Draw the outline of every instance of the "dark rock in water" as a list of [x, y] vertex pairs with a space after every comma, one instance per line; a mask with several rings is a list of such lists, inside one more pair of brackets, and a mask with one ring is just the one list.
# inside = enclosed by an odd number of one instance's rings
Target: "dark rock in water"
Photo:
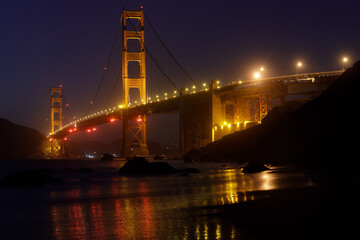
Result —
[[270, 169], [264, 165], [264, 164], [256, 162], [251, 162], [246, 166], [245, 166], [242, 172], [245, 173], [255, 173], [265, 171]]
[[193, 163], [193, 160], [192, 159], [188, 157], [184, 157], [183, 159], [184, 163]]
[[153, 162], [151, 163], [147, 161], [144, 157], [136, 157], [131, 160], [127, 161], [124, 166], [120, 168], [119, 173], [124, 174], [169, 174], [174, 173], [176, 172], [175, 168], [174, 168], [167, 163], [165, 162]]
[[114, 160], [113, 156], [107, 153], [105, 153], [101, 158], [100, 160], [103, 161], [113, 161]]
[[43, 174], [53, 174], [56, 172], [51, 169], [47, 168], [42, 168], [38, 170], [40, 171], [39, 172]]
[[189, 175], [189, 173], [185, 172], [182, 173], [178, 176], [183, 177], [188, 177]]
[[88, 173], [93, 172], [93, 169], [89, 168], [79, 168], [78, 171], [80, 173]]
[[9, 176], [4, 178], [0, 183], [1, 186], [12, 187], [41, 187], [47, 184], [56, 183], [60, 183], [64, 182], [61, 179], [52, 177], [32, 168], [31, 170], [22, 171]]
[[119, 173], [124, 174], [157, 174], [166, 174], [179, 173], [186, 174], [193, 173], [197, 173], [201, 172], [199, 170], [194, 168], [176, 169], [168, 164], [167, 162], [151, 162], [147, 161], [144, 157], [136, 157], [126, 162], [124, 166], [120, 168]]
[[162, 160], [166, 158], [166, 156], [164, 155], [156, 155], [156, 157], [155, 155], [153, 159], [156, 160]]
[[71, 168], [67, 168], [67, 167], [62, 170], [64, 171], [75, 171], [75, 169]]

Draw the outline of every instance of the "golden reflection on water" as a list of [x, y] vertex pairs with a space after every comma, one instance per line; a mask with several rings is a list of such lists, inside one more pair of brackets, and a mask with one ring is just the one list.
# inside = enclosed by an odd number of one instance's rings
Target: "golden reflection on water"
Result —
[[[175, 185], [176, 189], [166, 188], [168, 182], [157, 182], [165, 188], [167, 193], [162, 193], [163, 188], [155, 188], [156, 194], [149, 194], [154, 187], [154, 183], [143, 181], [133, 183], [114, 181], [104, 190], [100, 185], [93, 185], [89, 188], [68, 190], [63, 195], [73, 200], [64, 204], [52, 204], [52, 220], [54, 227], [54, 235], [56, 239], [164, 239], [164, 237], [174, 236], [174, 239], [236, 239], [239, 235], [238, 229], [231, 224], [222, 222], [216, 218], [207, 217], [199, 207], [204, 206], [234, 204], [254, 200], [253, 190], [275, 189], [274, 178], [271, 174], [265, 172], [253, 175], [241, 173], [239, 169], [233, 169], [219, 172], [210, 176], [206, 179], [201, 175], [186, 179], [182, 178], [183, 186], [177, 182], [179, 178], [174, 178]], [[62, 195], [56, 192], [50, 192], [51, 199], [61, 199]], [[112, 197], [104, 198], [104, 193], [108, 194]], [[198, 181], [199, 185], [192, 183]], [[191, 210], [195, 206], [197, 210]], [[168, 177], [165, 181], [170, 181]]]

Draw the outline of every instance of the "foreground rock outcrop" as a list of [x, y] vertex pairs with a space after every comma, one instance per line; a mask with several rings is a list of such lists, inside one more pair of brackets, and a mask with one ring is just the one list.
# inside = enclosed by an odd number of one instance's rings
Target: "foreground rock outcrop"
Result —
[[140, 157], [136, 157], [126, 162], [124, 166], [120, 168], [119, 173], [126, 174], [169, 174], [174, 173], [176, 172], [175, 168], [174, 168], [167, 163], [165, 162], [150, 162], [145, 159], [146, 158]]
[[345, 165], [360, 164], [357, 160], [357, 138], [360, 132], [356, 121], [358, 111], [360, 107], [358, 103], [358, 92], [360, 88], [360, 60], [348, 69], [319, 96], [313, 100], [306, 103], [300, 102], [289, 102], [282, 106], [273, 109], [264, 120], [262, 124], [240, 132], [229, 135], [191, 154], [191, 158], [196, 160], [204, 159], [212, 161], [264, 162], [276, 164], [294, 164], [314, 168], [337, 168], [338, 164]]
[[168, 164], [167, 162], [151, 162], [147, 161], [144, 157], [134, 157], [134, 158], [126, 162], [124, 166], [123, 167], [119, 169], [119, 173], [122, 174], [131, 175], [135, 174], [136, 175], [152, 175], [180, 173], [199, 173], [200, 171], [194, 168], [178, 169], [176, 169]]

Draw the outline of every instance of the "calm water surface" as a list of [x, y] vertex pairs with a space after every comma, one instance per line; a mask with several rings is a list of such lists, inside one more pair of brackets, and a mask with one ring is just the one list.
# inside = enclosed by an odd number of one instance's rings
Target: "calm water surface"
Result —
[[[170, 162], [176, 168], [194, 167], [203, 171], [198, 174], [192, 174], [188, 177], [181, 177], [177, 174], [164, 176], [132, 177], [120, 176], [116, 171], [125, 163], [121, 161], [107, 162], [88, 160], [67, 161], [63, 160], [39, 160], [33, 161], [0, 162], [0, 178], [20, 170], [32, 168], [50, 168], [56, 172], [53, 176], [63, 179], [66, 183], [58, 185], [49, 185], [44, 188], [34, 188], [0, 189], [1, 196], [0, 205], [1, 215], [0, 219], [1, 239], [238, 239], [242, 236], [240, 230], [228, 222], [211, 214], [211, 210], [202, 207], [237, 203], [256, 200], [255, 195], [251, 193], [256, 190], [267, 190], [291, 187], [299, 187], [312, 185], [311, 181], [299, 171], [285, 171], [281, 168], [256, 174], [243, 174], [237, 164], [194, 163]], [[75, 170], [81, 167], [92, 168], [95, 172], [85, 173], [79, 173]]]

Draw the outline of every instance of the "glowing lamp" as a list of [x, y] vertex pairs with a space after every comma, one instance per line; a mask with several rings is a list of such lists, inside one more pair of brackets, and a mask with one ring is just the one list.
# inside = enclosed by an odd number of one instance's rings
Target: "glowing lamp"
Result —
[[96, 131], [98, 129], [94, 128], [93, 127], [92, 131]]
[[140, 123], [144, 120], [140, 117], [139, 117], [135, 120], [139, 123]]
[[85, 131], [90, 132], [91, 132], [91, 129], [88, 129]]
[[69, 139], [66, 137], [63, 139], [66, 141]]
[[111, 118], [110, 121], [111, 122], [115, 122], [117, 120], [115, 118]]
[[73, 131], [73, 129], [69, 129], [69, 132], [72, 133]]

